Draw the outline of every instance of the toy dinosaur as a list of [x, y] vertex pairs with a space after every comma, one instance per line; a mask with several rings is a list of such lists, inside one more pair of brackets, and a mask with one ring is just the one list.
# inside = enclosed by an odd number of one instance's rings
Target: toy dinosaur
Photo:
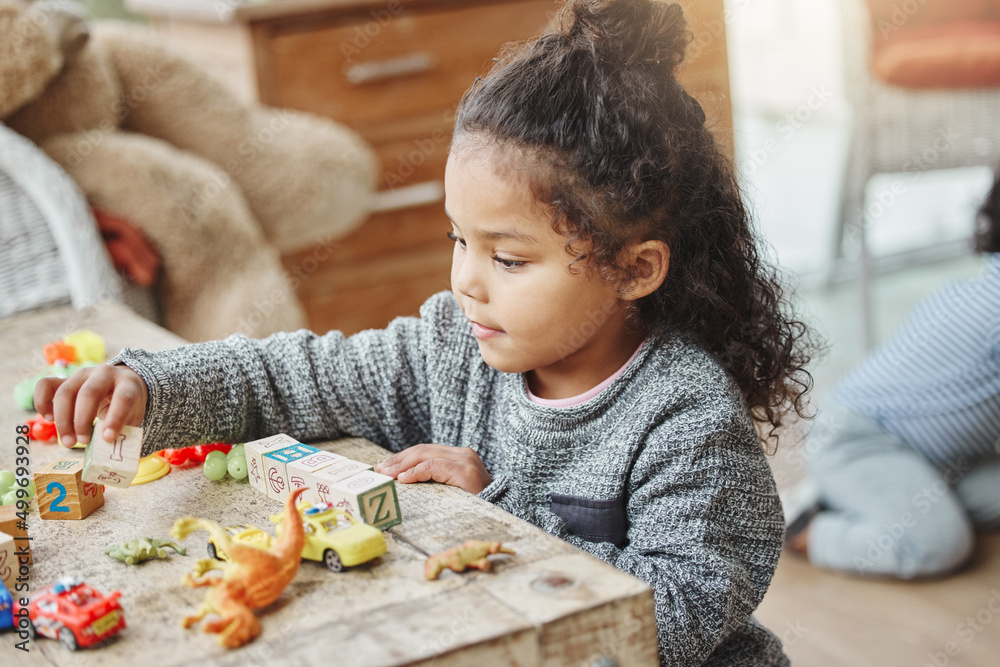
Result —
[[128, 565], [132, 565], [152, 559], [162, 559], [168, 557], [165, 547], [169, 547], [177, 553], [185, 556], [186, 550], [170, 540], [165, 540], [150, 538], [136, 538], [121, 544], [109, 546], [105, 554]]
[[[231, 540], [229, 534], [217, 522], [191, 517], [180, 518], [174, 523], [171, 533], [174, 538], [180, 540], [196, 530], [206, 530], [210, 535], [215, 545], [227, 554], [228, 560], [202, 559], [197, 562], [193, 572], [185, 575], [183, 582], [188, 588], [210, 587], [196, 613], [183, 619], [183, 627], [189, 628], [210, 613], [218, 614], [222, 618], [205, 622], [203, 632], [219, 633], [219, 643], [226, 648], [237, 648], [256, 638], [261, 633], [261, 627], [252, 610], [266, 606], [276, 600], [298, 571], [305, 539], [302, 521], [296, 506], [296, 500], [309, 487], [302, 487], [291, 492], [286, 502], [284, 524], [286, 528], [267, 550]], [[213, 570], [221, 570], [223, 574], [205, 575]]]
[[500, 542], [492, 542], [480, 540], [469, 540], [457, 546], [436, 554], [429, 556], [425, 562], [424, 575], [427, 580], [435, 580], [446, 567], [456, 572], [461, 572], [467, 569], [477, 569], [483, 571], [490, 571], [492, 565], [486, 556], [500, 553], [515, 554], [513, 550], [502, 546]]

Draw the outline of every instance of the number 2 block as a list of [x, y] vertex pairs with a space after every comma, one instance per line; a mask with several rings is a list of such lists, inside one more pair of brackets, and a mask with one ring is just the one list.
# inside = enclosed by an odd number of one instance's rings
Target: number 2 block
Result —
[[39, 514], [42, 519], [57, 520], [77, 520], [85, 518], [104, 504], [103, 486], [82, 481], [83, 463], [73, 459], [59, 459], [49, 463], [34, 474]]

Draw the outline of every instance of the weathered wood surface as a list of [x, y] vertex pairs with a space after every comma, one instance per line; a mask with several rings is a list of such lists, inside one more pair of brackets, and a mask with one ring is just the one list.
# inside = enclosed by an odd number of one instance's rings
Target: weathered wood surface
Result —
[[[104, 555], [106, 547], [137, 537], [167, 538], [173, 521], [184, 514], [210, 518], [224, 525], [248, 522], [270, 531], [268, 516], [282, 507], [239, 481], [210, 482], [198, 466], [174, 470], [159, 481], [126, 489], [106, 487], [105, 505], [83, 521], [42, 521], [35, 512], [29, 522], [35, 560], [31, 580], [34, 591], [66, 574], [78, 574], [104, 593], [120, 589], [128, 628], [105, 647], [72, 653], [48, 638], [33, 641], [30, 655], [14, 650], [14, 634], [0, 635], [0, 665], [132, 665], [137, 657], [156, 667], [185, 664], [363, 665], [588, 665], [605, 653], [624, 665], [657, 665], [652, 593], [647, 585], [461, 490], [438, 484], [397, 485], [404, 523], [386, 532], [388, 550], [385, 556], [341, 574], [332, 573], [319, 563], [304, 561], [294, 582], [274, 605], [258, 612], [264, 634], [247, 647], [230, 652], [217, 646], [215, 636], [181, 628], [179, 621], [202, 601], [203, 591], [184, 588], [180, 579], [206, 551], [207, 535], [197, 532], [182, 543], [188, 553], [129, 567]], [[1, 468], [13, 468], [14, 427], [29, 415], [16, 409], [10, 398], [15, 382], [42, 369], [41, 346], [77, 328], [88, 327], [105, 336], [111, 355], [127, 344], [153, 349], [166, 349], [184, 342], [119, 306], [110, 305], [84, 314], [63, 307], [0, 322], [4, 356], [0, 361]], [[493, 573], [445, 573], [435, 582], [422, 579], [423, 558], [467, 539], [499, 539], [518, 554], [496, 557]], [[386, 451], [361, 439], [312, 444], [372, 465], [386, 456]], [[35, 470], [56, 457], [83, 457], [83, 450], [67, 450], [55, 445], [32, 444], [31, 467]]]

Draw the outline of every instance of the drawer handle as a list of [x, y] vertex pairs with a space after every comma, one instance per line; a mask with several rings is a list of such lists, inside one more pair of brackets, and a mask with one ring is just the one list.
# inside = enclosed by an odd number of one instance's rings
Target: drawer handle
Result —
[[370, 211], [375, 212], [383, 212], [413, 207], [423, 206], [435, 203], [444, 199], [444, 190], [442, 181], [428, 181], [395, 189], [379, 191], [373, 194], [370, 204]]
[[430, 52], [417, 52], [402, 56], [379, 61], [356, 63], [346, 69], [345, 76], [350, 83], [357, 85], [367, 84], [391, 78], [430, 71], [437, 65], [437, 58]]

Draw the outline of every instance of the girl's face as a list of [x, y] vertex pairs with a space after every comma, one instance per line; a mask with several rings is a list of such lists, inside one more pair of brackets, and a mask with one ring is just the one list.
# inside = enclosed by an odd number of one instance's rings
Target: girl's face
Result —
[[455, 242], [451, 273], [451, 289], [465, 316], [470, 320], [484, 361], [501, 372], [527, 373], [532, 390], [546, 398], [559, 398], [585, 391], [609, 376], [627, 360], [643, 337], [627, 330], [616, 288], [577, 265], [572, 273], [569, 268], [573, 258], [566, 249], [567, 238], [554, 231], [548, 211], [534, 199], [528, 185], [511, 170], [503, 177], [495, 170], [491, 149], [469, 149], [450, 155], [445, 172], [445, 207], [453, 228], [449, 234]]

